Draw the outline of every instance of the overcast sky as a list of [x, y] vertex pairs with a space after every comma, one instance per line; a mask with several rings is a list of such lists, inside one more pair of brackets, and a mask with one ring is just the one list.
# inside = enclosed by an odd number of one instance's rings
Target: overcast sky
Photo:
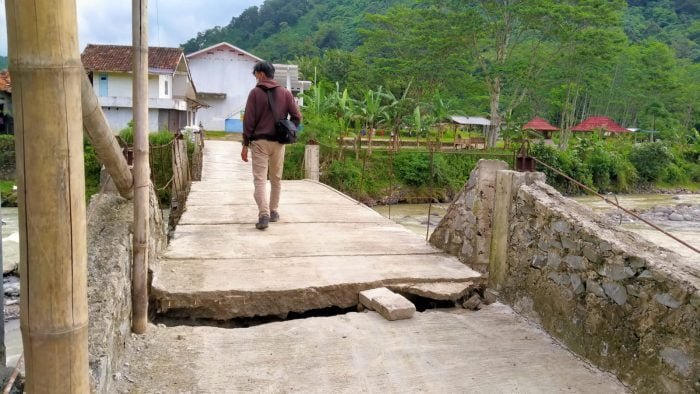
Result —
[[[166, 46], [175, 47], [196, 36], [198, 32], [217, 26], [226, 26], [233, 16], [237, 16], [248, 7], [262, 4], [265, 0], [149, 0], [149, 45], [154, 46]], [[76, 0], [80, 47], [81, 51], [88, 44], [108, 44], [131, 45], [131, 0]], [[7, 44], [5, 10], [5, 0], [0, 0], [0, 55], [7, 56]]]

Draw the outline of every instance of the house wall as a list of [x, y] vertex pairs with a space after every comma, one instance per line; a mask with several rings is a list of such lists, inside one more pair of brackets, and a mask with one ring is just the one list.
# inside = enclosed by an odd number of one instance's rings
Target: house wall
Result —
[[[127, 108], [123, 107], [119, 108], [113, 107], [102, 107], [103, 111], [110, 127], [114, 134], [118, 134], [123, 129], [127, 127], [129, 122], [133, 119], [133, 113], [132, 108]], [[149, 109], [149, 124], [148, 128], [151, 133], [160, 130], [159, 117], [159, 109]]]
[[220, 48], [209, 52], [203, 53], [188, 59], [192, 78], [199, 93], [226, 93], [226, 98], [222, 100], [212, 100], [204, 99], [204, 101], [212, 107], [205, 109], [199, 109], [198, 114], [198, 119], [207, 130], [224, 130], [226, 118], [240, 118], [240, 114], [244, 109], [249, 91], [254, 88], [256, 83], [252, 70], [256, 60], [247, 56], [241, 56], [226, 49]]
[[[173, 97], [173, 79], [172, 75], [158, 75], [158, 90], [157, 97], [161, 99], [169, 99]], [[149, 80], [149, 89], [150, 87], [150, 78]]]

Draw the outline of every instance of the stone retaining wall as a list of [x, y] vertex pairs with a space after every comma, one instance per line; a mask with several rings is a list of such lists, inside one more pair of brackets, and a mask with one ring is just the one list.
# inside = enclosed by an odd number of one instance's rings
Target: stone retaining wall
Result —
[[[131, 286], [133, 202], [111, 194], [106, 194], [101, 196], [93, 196], [88, 208], [89, 217], [88, 230], [88, 295], [89, 317], [89, 353], [91, 393], [113, 393], [113, 372], [120, 369], [124, 354], [126, 341], [131, 332]], [[151, 194], [151, 206], [149, 260], [154, 261], [157, 252], [166, 242], [163, 221], [155, 193]]]
[[[459, 212], [450, 209], [431, 239], [432, 244], [454, 253], [473, 241], [461, 237], [465, 234], [478, 234], [474, 224], [458, 218], [478, 216], [484, 205], [492, 207], [491, 242], [488, 271], [490, 285], [500, 291], [501, 298], [523, 314], [536, 321], [571, 349], [602, 368], [612, 371], [637, 392], [700, 392], [700, 261], [689, 261], [668, 250], [662, 249], [619, 227], [585, 207], [560, 195], [557, 191], [540, 181], [537, 175], [499, 171], [496, 182], [496, 199], [476, 199], [467, 205], [463, 199]], [[455, 227], [458, 223], [471, 228]], [[475, 267], [484, 267], [480, 261]], [[477, 169], [475, 175], [484, 174]]]

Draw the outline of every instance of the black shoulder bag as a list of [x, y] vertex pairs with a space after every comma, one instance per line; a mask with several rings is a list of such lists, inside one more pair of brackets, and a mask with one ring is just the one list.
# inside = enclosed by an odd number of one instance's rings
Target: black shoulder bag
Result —
[[284, 119], [280, 117], [275, 110], [276, 109], [274, 96], [271, 89], [266, 90], [268, 98], [268, 102], [271, 111], [276, 119], [275, 126], [278, 142], [282, 144], [288, 144], [295, 143], [297, 139], [297, 128], [295, 124], [285, 116]]

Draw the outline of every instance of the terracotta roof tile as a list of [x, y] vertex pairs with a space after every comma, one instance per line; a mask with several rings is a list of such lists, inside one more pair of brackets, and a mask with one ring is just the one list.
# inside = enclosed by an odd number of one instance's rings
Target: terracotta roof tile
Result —
[[5, 91], [3, 92], [11, 93], [11, 81], [9, 71], [5, 70], [4, 71], [0, 71], [0, 91]]
[[603, 129], [609, 132], [614, 133], [625, 133], [629, 131], [618, 124], [608, 117], [602, 116], [595, 117], [590, 117], [571, 129], [573, 131], [586, 131], [584, 132], [592, 131], [598, 129]]
[[559, 131], [559, 128], [555, 127], [542, 118], [536, 117], [531, 120], [531, 121], [521, 127], [524, 130], [547, 131]]
[[[108, 45], [99, 45], [89, 44], [82, 53], [81, 57], [84, 67], [88, 71], [106, 71], [129, 72], [133, 70], [132, 61], [132, 46]], [[161, 70], [174, 72], [183, 54], [182, 48], [154, 47], [149, 47], [149, 70]]]

